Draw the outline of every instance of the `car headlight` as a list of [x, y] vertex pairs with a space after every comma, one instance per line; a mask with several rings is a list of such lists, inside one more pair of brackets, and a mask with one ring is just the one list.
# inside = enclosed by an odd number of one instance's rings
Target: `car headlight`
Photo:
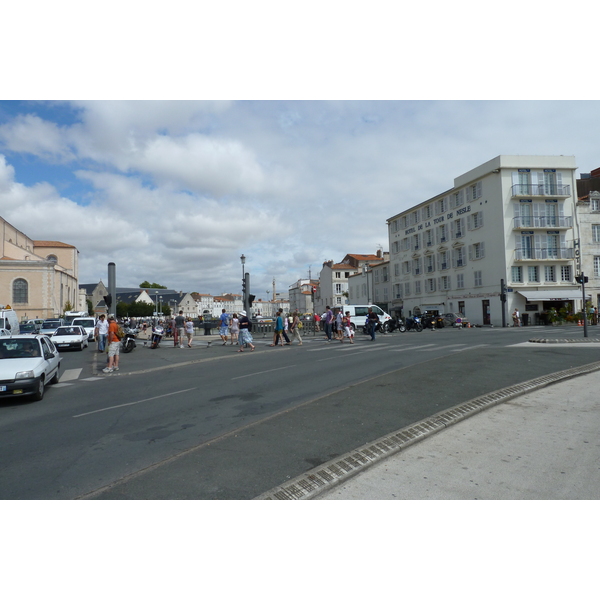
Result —
[[25, 371], [17, 372], [15, 376], [15, 379], [30, 379], [35, 377], [34, 373], [31, 369], [30, 371]]

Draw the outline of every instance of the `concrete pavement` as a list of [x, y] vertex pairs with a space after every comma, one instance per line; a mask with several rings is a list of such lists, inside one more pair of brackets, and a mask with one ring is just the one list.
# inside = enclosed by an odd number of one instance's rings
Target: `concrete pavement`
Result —
[[600, 499], [600, 374], [599, 370], [589, 374], [566, 380], [510, 400], [453, 425], [375, 464], [358, 475], [316, 497], [325, 500], [343, 500], [504, 499]]

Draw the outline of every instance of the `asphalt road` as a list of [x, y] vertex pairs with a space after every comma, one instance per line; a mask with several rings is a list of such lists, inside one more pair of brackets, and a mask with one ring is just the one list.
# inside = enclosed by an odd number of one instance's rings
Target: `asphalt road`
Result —
[[398, 333], [380, 337], [374, 342], [359, 334], [355, 346], [308, 336], [303, 347], [269, 348], [261, 337], [254, 352], [237, 353], [231, 346], [175, 348], [168, 341], [155, 352], [141, 345], [131, 354], [122, 356], [120, 373], [102, 375], [101, 355], [91, 350], [64, 354], [62, 383], [48, 388], [43, 402], [0, 401], [0, 499], [60, 499], [75, 498], [136, 499], [250, 499], [326, 461], [381, 436], [481, 394], [551, 372], [598, 360], [600, 345], [580, 347], [545, 344], [518, 345], [532, 337], [583, 336], [581, 328], [528, 328], [450, 330]]

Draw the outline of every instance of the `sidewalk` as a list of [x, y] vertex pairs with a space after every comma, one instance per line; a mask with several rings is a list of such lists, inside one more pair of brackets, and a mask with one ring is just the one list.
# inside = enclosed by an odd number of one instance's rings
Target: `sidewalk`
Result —
[[595, 371], [525, 394], [476, 414], [418, 442], [378, 462], [335, 487], [329, 488], [313, 498], [327, 500], [363, 500], [486, 499], [490, 500], [557, 499], [600, 499], [600, 393], [600, 371]]

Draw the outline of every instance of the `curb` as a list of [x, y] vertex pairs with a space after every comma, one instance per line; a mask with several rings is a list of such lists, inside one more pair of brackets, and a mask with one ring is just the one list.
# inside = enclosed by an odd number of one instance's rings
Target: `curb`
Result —
[[253, 500], [303, 500], [314, 499], [361, 472], [370, 466], [450, 426], [487, 409], [527, 393], [541, 389], [554, 383], [600, 370], [600, 361], [565, 370], [501, 389], [468, 401], [387, 435], [312, 469], [297, 477], [258, 496]]
[[528, 342], [533, 343], [600, 343], [600, 338], [579, 338], [575, 339], [571, 338], [553, 338], [551, 339], [529, 339]]

